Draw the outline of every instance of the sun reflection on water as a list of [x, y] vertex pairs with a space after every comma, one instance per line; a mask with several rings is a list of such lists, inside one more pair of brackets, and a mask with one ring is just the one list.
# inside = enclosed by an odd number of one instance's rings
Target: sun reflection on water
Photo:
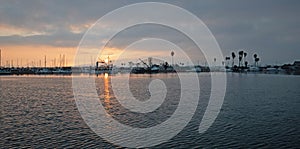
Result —
[[103, 80], [104, 78], [104, 104], [106, 109], [110, 109], [112, 108], [110, 100], [111, 98], [110, 93], [110, 89], [109, 91], [110, 87], [110, 82], [109, 78], [110, 80], [108, 73], [105, 73], [104, 76]]

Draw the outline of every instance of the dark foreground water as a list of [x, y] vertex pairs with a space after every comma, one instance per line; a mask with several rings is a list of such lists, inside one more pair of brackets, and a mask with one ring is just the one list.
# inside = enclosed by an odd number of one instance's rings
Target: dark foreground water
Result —
[[[198, 134], [198, 128], [210, 95], [210, 74], [203, 73], [199, 75], [201, 87], [201, 93], [200, 100], [197, 111], [188, 125], [176, 136], [167, 142], [154, 147], [155, 148], [275, 148], [300, 148], [300, 76], [278, 75], [252, 74], [227, 74], [227, 90], [222, 109], [218, 117], [211, 127], [203, 134]], [[32, 148], [120, 148], [103, 139], [90, 130], [81, 117], [77, 109], [73, 94], [71, 76], [1, 76], [1, 92], [0, 97], [1, 107], [0, 148], [19, 148], [23, 147]], [[143, 128], [155, 126], [168, 119], [173, 113], [178, 103], [180, 95], [180, 82], [176, 75], [171, 75], [161, 74], [152, 76], [146, 75], [135, 75], [130, 78], [130, 89], [133, 95], [139, 100], [144, 100], [149, 98], [148, 86], [152, 79], [159, 79], [165, 82], [168, 93], [166, 97], [166, 102], [157, 110], [149, 114], [139, 114], [133, 113], [123, 108], [117, 103], [109, 85], [110, 83], [110, 77], [123, 77], [121, 76], [98, 76], [95, 81], [100, 100], [109, 114], [111, 114], [118, 121], [130, 126]], [[130, 140], [130, 136], [124, 138], [124, 142]]]

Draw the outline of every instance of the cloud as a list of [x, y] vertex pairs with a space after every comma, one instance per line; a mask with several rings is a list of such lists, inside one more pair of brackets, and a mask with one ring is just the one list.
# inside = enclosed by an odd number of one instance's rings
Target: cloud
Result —
[[11, 45], [18, 46], [23, 45], [21, 46], [32, 45], [45, 45], [57, 47], [76, 47], [78, 44], [83, 34], [79, 34], [68, 32], [57, 32], [59, 33], [47, 34], [38, 34], [36, 35], [34, 34], [26, 36], [21, 35], [1, 36], [0, 37], [0, 44], [4, 46], [5, 45], [6, 46]]
[[[239, 49], [247, 49], [249, 53], [259, 53], [264, 63], [274, 63], [274, 58], [281, 62], [291, 62], [296, 59], [300, 59], [300, 47], [299, 43], [300, 35], [300, 21], [298, 18], [300, 14], [299, 6], [300, 2], [296, 0], [285, 1], [279, 0], [268, 0], [264, 1], [254, 0], [250, 1], [230, 0], [223, 1], [211, 0], [193, 0], [188, 2], [168, 0], [163, 2], [176, 5], [190, 11], [203, 20], [215, 36], [224, 54], [228, 55], [231, 51]], [[0, 1], [0, 45], [45, 45], [61, 47], [76, 47], [85, 32], [98, 19], [107, 13], [115, 9], [123, 6], [142, 1], [100, 1], [96, 0], [86, 1], [75, 0], [71, 1], [62, 1], [58, 0], [50, 1], [39, 1], [31, 0], [27, 1], [15, 0], [9, 1]], [[110, 43], [111, 48], [120, 48], [125, 46], [131, 41], [136, 40], [144, 35], [151, 37], [158, 36], [172, 41], [178, 44], [187, 47], [190, 43], [178, 36], [166, 30], [152, 28], [140, 29], [137, 26], [136, 31], [124, 31], [125, 34], [119, 37]], [[91, 42], [103, 42], [107, 41], [109, 30], [101, 34], [101, 41], [97, 40]], [[155, 10], [154, 13], [167, 13], [163, 10]], [[127, 18], [121, 18], [118, 22], [126, 21]], [[109, 28], [109, 24], [103, 24], [103, 27]], [[188, 25], [189, 22], [182, 22]], [[140, 14], [143, 15], [141, 10]]]

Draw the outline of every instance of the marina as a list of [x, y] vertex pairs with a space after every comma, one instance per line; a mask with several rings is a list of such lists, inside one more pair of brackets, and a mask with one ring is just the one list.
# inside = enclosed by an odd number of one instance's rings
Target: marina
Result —
[[235, 60], [236, 56], [235, 52], [231, 52], [231, 57], [227, 55], [220, 65], [215, 64], [218, 59], [214, 58], [214, 66], [200, 65], [201, 64], [193, 65], [186, 65], [182, 62], [174, 63], [174, 51], [171, 51], [171, 63], [156, 58], [150, 57], [143, 59], [139, 58], [137, 62], [133, 63], [132, 61], [128, 62], [128, 66], [124, 66], [127, 64], [122, 62], [120, 66], [115, 65], [112, 60], [108, 56], [105, 60], [99, 59], [95, 62], [91, 60], [91, 65], [79, 66], [66, 66], [66, 57], [64, 54], [59, 56], [58, 65], [56, 64], [55, 59], [52, 62], [54, 66], [51, 67], [47, 65], [47, 55], [44, 56], [44, 66], [41, 66], [41, 59], [39, 66], [27, 66], [27, 67], [16, 65], [18, 66], [13, 66], [13, 60], [10, 64], [8, 60], [6, 66], [2, 66], [2, 51], [0, 48], [0, 75], [35, 75], [45, 74], [49, 75], [52, 74], [58, 75], [79, 74], [83, 73], [88, 74], [102, 74], [106, 73], [111, 74], [125, 73], [140, 74], [165, 73], [190, 72], [194, 72], [198, 73], [203, 72], [225, 72], [248, 73], [256, 73], [277, 74], [300, 75], [300, 61], [296, 61], [292, 64], [272, 65], [265, 65], [263, 66], [259, 65], [260, 58], [258, 58], [257, 53], [253, 55], [253, 60], [254, 64], [250, 65], [246, 58], [247, 54], [245, 51], [238, 51], [238, 65], [235, 64]]
[[233, 67], [220, 66], [210, 67], [198, 65], [192, 66], [181, 66], [177, 65], [173, 66], [163, 64], [157, 65], [159, 64], [154, 64], [148, 65], [147, 63], [143, 64], [146, 66], [122, 67], [112, 65], [114, 64], [106, 65], [108, 64], [101, 65], [97, 64], [96, 66], [78, 67], [14, 67], [10, 68], [4, 67], [0, 67], [0, 75], [38, 75], [45, 74], [49, 75], [54, 74], [60, 74], [64, 75], [71, 74], [81, 74], [79, 73], [88, 74], [102, 74], [107, 73], [111, 74], [124, 73], [143, 74], [156, 73], [165, 73], [188, 72], [193, 72], [197, 73], [206, 72], [224, 72], [247, 73], [254, 73], [275, 74], [300, 75], [300, 61], [296, 61], [292, 64], [286, 64], [279, 66], [278, 65], [274, 66], [269, 65], [267, 66], [262, 66], [256, 67], [252, 66], [248, 67]]
[[106, 1], [102, 0], [90, 1], [75, 0], [71, 1], [55, 1], [14, 0], [0, 2], [0, 122], [0, 149], [41, 149], [45, 148], [64, 149], [125, 149], [129, 148], [154, 149], [240, 149], [256, 148], [269, 149], [300, 149], [300, 20], [300, 1], [293, 0], [281, 1], [272, 0], [258, 1], [219, 0], [193, 1], [174, 0], [162, 1]]

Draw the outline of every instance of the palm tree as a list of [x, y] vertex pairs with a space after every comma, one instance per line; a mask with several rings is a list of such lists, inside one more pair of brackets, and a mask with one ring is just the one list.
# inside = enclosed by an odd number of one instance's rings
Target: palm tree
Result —
[[[244, 52], [244, 63], [246, 63], [246, 58], [247, 54], [248, 53]], [[245, 66], [246, 66], [246, 65], [245, 64]]]
[[248, 63], [248, 61], [245, 61], [245, 66], [247, 69]]
[[256, 66], [256, 64], [257, 54], [255, 54], [253, 55], [254, 59], [254, 66]]
[[255, 58], [256, 67], [257, 65], [258, 67], [258, 63], [260, 59], [260, 58]]
[[234, 65], [234, 60], [236, 56], [234, 52], [232, 52], [232, 68]]
[[241, 66], [241, 62], [243, 58], [244, 54], [244, 51], [239, 51], [239, 68]]

